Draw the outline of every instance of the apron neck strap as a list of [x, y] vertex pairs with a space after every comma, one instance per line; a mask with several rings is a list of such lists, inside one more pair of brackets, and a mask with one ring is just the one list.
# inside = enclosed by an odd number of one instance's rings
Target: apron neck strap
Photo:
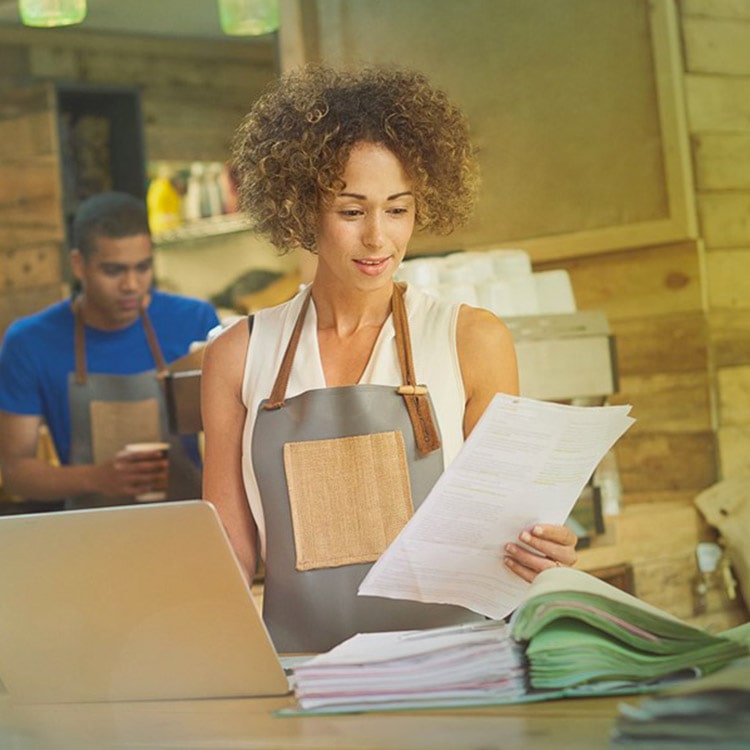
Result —
[[[421, 457], [440, 448], [441, 442], [432, 416], [427, 387], [416, 383], [408, 322], [404, 298], [404, 285], [396, 283], [393, 288], [391, 307], [397, 354], [402, 376], [402, 384], [396, 392], [403, 397], [414, 431], [416, 444]], [[301, 308], [270, 395], [263, 405], [264, 410], [275, 410], [284, 406], [287, 387], [293, 362], [301, 335], [305, 317], [311, 300], [311, 292], [308, 292]]]
[[[85, 340], [85, 328], [81, 308], [80, 297], [76, 297], [72, 303], [75, 322], [74, 338], [75, 356], [75, 384], [80, 385], [85, 385], [87, 381], [87, 374]], [[143, 307], [140, 313], [149, 348], [153, 357], [159, 377], [164, 377], [168, 371], [158, 340], [145, 307]]]
[[293, 362], [301, 335], [304, 321], [311, 299], [311, 291], [309, 291], [304, 300], [289, 341], [270, 395], [267, 401], [262, 405], [265, 410], [274, 410], [284, 407], [286, 392]]

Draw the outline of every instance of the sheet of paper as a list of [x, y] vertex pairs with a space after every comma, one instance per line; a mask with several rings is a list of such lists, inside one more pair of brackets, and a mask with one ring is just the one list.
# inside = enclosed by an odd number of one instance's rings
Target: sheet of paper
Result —
[[359, 594], [459, 605], [495, 619], [506, 617], [522, 600], [529, 584], [507, 570], [502, 562], [505, 543], [517, 543], [520, 532], [538, 523], [563, 524], [599, 461], [635, 420], [628, 416], [630, 406], [577, 407], [500, 394], [495, 396], [461, 450], [409, 522], [368, 573], [359, 588]]

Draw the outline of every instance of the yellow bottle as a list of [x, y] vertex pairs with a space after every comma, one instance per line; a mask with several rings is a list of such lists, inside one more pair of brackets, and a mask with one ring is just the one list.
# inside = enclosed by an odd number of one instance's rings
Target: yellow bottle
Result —
[[181, 198], [167, 174], [161, 172], [150, 183], [147, 193], [147, 208], [150, 228], [152, 233], [156, 234], [177, 228], [181, 222]]

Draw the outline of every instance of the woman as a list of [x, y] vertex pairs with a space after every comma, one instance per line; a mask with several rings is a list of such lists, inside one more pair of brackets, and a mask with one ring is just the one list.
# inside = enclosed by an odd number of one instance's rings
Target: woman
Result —
[[[253, 579], [258, 553], [265, 562], [264, 617], [278, 651], [321, 651], [358, 631], [427, 627], [476, 619], [463, 608], [356, 596], [358, 583], [432, 487], [497, 392], [518, 393], [517, 361], [509, 331], [490, 311], [441, 303], [415, 289], [393, 283], [414, 229], [447, 233], [469, 216], [475, 194], [476, 174], [465, 116], [418, 73], [373, 69], [351, 74], [310, 67], [289, 75], [257, 102], [237, 131], [235, 154], [242, 205], [281, 251], [299, 247], [318, 255], [314, 282], [288, 303], [256, 314], [251, 326], [239, 322], [208, 346], [203, 369], [203, 413], [205, 433], [204, 497], [216, 505], [244, 571]], [[527, 581], [549, 566], [574, 564], [576, 537], [565, 527], [543, 526], [526, 531], [521, 540], [541, 555], [498, 539], [498, 558]]]

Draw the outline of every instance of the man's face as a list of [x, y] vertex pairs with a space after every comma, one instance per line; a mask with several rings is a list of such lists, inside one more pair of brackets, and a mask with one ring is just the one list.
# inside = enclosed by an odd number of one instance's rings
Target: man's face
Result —
[[146, 300], [153, 281], [153, 258], [151, 238], [145, 234], [120, 238], [96, 237], [96, 249], [87, 259], [76, 249], [71, 254], [71, 262], [74, 274], [82, 286], [82, 310], [86, 324], [105, 330], [114, 330], [126, 327], [136, 321]]

